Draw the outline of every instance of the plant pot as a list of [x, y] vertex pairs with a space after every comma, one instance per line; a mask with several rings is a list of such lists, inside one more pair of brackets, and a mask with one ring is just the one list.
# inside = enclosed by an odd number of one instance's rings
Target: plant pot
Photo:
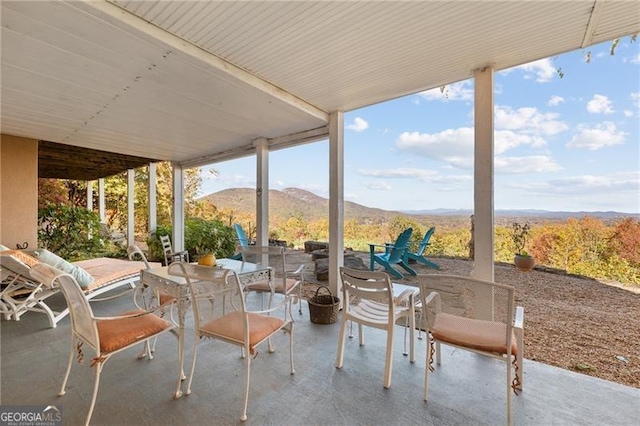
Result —
[[534, 268], [535, 264], [535, 260], [532, 256], [526, 255], [520, 255], [516, 254], [514, 258], [514, 263], [516, 268], [521, 271], [528, 272]]

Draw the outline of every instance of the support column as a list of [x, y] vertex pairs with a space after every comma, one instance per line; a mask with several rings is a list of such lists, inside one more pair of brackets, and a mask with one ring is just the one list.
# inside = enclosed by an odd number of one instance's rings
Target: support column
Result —
[[127, 243], [129, 246], [135, 244], [135, 234], [134, 236], [135, 228], [134, 206], [135, 198], [135, 169], [128, 169], [127, 172], [127, 237]]
[[150, 163], [148, 167], [148, 234], [151, 235], [155, 233], [157, 229], [157, 163]]
[[344, 227], [344, 123], [343, 111], [333, 111], [329, 117], [329, 142], [330, 146], [329, 157], [330, 172], [329, 193], [329, 285], [332, 294], [342, 297], [339, 274], [339, 269], [344, 263], [344, 243], [343, 239]]
[[106, 223], [106, 214], [105, 191], [105, 179], [101, 177], [98, 181], [99, 199], [98, 205], [99, 207], [99, 216], [102, 223]]
[[[482, 69], [475, 70], [475, 97], [474, 101], [475, 123], [474, 172], [474, 250], [475, 257], [473, 277], [493, 282], [494, 278], [494, 160], [494, 137], [493, 68], [489, 66]], [[492, 295], [485, 295], [487, 303], [480, 303], [480, 306], [487, 306], [485, 310], [476, 314], [478, 318], [491, 320], [493, 316], [493, 310]]]
[[87, 208], [89, 211], [93, 211], [93, 181], [87, 181]]
[[184, 234], [185, 219], [184, 216], [184, 172], [181, 165], [177, 163], [172, 163], [173, 187], [173, 205], [172, 226], [173, 230], [172, 235], [172, 242], [174, 251], [181, 251], [185, 249]]
[[254, 141], [254, 145], [256, 148], [256, 161], [257, 159], [256, 169], [256, 245], [261, 246], [268, 246], [269, 242], [269, 236], [268, 221], [269, 213], [268, 209], [269, 203], [269, 158], [268, 143], [265, 138], [260, 138]]

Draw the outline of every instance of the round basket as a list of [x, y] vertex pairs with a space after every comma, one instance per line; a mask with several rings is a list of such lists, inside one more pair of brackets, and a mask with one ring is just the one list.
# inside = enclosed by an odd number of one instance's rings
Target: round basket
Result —
[[[338, 314], [340, 301], [338, 297], [333, 296], [330, 290], [327, 286], [320, 286], [316, 291], [315, 296], [309, 299], [308, 302], [310, 313], [310, 321], [317, 324], [332, 324], [336, 322]], [[329, 293], [320, 295], [318, 294], [321, 289], [324, 289]]]

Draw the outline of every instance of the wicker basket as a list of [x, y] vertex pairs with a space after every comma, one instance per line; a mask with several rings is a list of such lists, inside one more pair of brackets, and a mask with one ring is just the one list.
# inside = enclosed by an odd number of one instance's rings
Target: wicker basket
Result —
[[[330, 290], [327, 286], [320, 286], [316, 291], [315, 296], [309, 299], [308, 302], [310, 313], [310, 321], [317, 324], [334, 324], [337, 320], [340, 301], [338, 297], [333, 296]], [[329, 293], [320, 295], [318, 294], [321, 289], [324, 289]]]

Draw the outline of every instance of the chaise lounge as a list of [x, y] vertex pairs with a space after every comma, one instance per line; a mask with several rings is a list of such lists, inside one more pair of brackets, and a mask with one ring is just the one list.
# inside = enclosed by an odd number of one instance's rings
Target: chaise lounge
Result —
[[71, 274], [79, 283], [87, 299], [95, 301], [107, 300], [122, 295], [122, 291], [110, 297], [96, 298], [109, 291], [125, 287], [127, 291], [135, 288], [140, 279], [140, 271], [146, 267], [143, 261], [131, 261], [109, 258], [98, 258], [74, 262], [70, 263], [46, 250], [39, 249], [28, 252], [19, 250], [8, 250], [0, 252], [0, 258], [2, 285], [0, 292], [0, 311], [6, 320], [12, 319], [17, 321], [27, 312], [32, 311], [46, 314], [51, 328], [55, 328], [58, 322], [69, 314], [68, 307], [58, 313], [51, 309], [46, 302], [48, 298], [59, 292], [59, 288], [48, 288], [43, 283], [35, 281], [30, 275], [30, 271], [33, 266], [43, 263], [48, 264]]

